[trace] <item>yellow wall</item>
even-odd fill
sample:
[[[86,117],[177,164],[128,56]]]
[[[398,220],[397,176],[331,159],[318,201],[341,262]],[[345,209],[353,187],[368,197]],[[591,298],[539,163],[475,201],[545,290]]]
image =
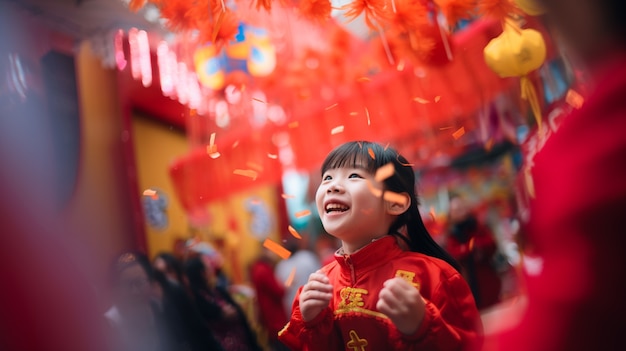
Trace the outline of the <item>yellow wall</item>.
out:
[[[162,251],[172,252],[175,239],[189,237],[187,220],[185,212],[176,198],[169,174],[169,167],[176,158],[185,154],[188,150],[188,144],[185,134],[166,125],[143,116],[134,115],[132,125],[138,185],[141,192],[147,189],[158,189],[166,195],[168,202],[167,208],[168,224],[164,230],[157,230],[146,225],[146,239],[149,256],[153,256]],[[143,196],[141,193],[135,196]]]
[[[136,115],[133,119],[133,138],[140,191],[156,188],[164,192],[168,199],[168,226],[163,230],[157,230],[146,225],[146,231],[148,252],[152,257],[162,251],[172,251],[176,238],[188,239],[193,238],[212,243],[223,255],[225,273],[236,283],[243,283],[247,278],[247,270],[250,263],[258,256],[261,241],[252,236],[250,225],[254,218],[246,206],[246,202],[253,198],[258,199],[259,203],[265,203],[271,222],[269,236],[276,240],[279,236],[279,228],[277,228],[277,199],[275,186],[262,186],[252,190],[232,195],[226,199],[214,202],[206,206],[209,217],[208,223],[202,227],[192,228],[182,207],[176,198],[169,174],[169,167],[174,160],[188,152],[188,144],[184,133],[148,118]],[[230,221],[236,222],[235,230],[231,229]]]

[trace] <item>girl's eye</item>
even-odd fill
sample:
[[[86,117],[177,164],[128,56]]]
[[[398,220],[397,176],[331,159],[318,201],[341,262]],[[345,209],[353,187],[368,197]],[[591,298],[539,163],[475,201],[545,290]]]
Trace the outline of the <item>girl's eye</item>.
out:
[[[360,174],[355,173],[351,173],[353,174],[350,174],[349,178],[364,178],[359,175]]]
[[[323,181],[327,181],[332,179],[333,178],[329,175],[326,175],[323,179]]]

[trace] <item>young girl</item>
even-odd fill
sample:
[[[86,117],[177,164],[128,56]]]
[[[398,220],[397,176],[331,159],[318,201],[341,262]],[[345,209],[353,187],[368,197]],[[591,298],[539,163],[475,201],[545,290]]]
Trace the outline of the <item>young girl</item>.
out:
[[[470,289],[457,270],[455,261],[434,242],[426,230],[419,214],[415,188],[415,175],[407,161],[395,151],[370,142],[349,142],[338,147],[327,156],[322,168],[322,181],[316,195],[316,203],[325,230],[342,241],[342,246],[335,255],[335,260],[311,276],[295,298],[291,320],[279,334],[280,339],[293,350],[354,351],[404,350],[473,350],[480,346],[482,326]],[[376,171],[391,162],[395,172],[383,181],[376,181]]]

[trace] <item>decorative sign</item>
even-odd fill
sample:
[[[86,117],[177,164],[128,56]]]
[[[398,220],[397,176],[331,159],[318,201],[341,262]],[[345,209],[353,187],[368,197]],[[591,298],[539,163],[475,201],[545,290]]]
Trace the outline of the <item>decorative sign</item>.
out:
[[[146,223],[152,228],[158,230],[163,230],[167,228],[168,224],[167,208],[168,204],[168,199],[162,191],[153,189],[151,189],[144,191],[142,202]]]

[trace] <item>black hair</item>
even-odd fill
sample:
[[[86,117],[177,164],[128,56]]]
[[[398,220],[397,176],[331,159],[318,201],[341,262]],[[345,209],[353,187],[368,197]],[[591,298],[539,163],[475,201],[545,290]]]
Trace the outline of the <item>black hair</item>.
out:
[[[151,282],[154,281],[154,272],[146,255],[139,252],[128,251],[120,254],[114,259],[111,270],[110,279],[112,285],[116,285],[119,281],[122,272],[127,269],[135,265],[139,265],[146,273],[148,278]]]
[[[166,270],[169,272],[173,272],[179,282],[183,282],[183,275],[182,266],[179,260],[173,255],[169,253],[163,252],[157,255],[154,260],[161,259],[165,262],[166,266]]]
[[[400,237],[407,243],[410,250],[443,260],[459,271],[460,267],[454,259],[432,239],[425,226],[420,215],[415,187],[416,180],[414,170],[405,158],[392,148],[384,147],[379,144],[366,141],[355,141],[345,143],[332,150],[325,160],[322,166],[322,175],[328,170],[338,168],[363,168],[373,175],[381,167],[392,162],[395,169],[395,173],[384,181],[384,191],[390,191],[398,193],[407,193],[410,197],[410,207],[394,221],[389,229],[388,234]],[[408,238],[398,232],[405,226]]]
[[[209,288],[208,283],[206,277],[206,272],[207,268],[200,255],[197,255],[186,260],[184,267],[185,273],[189,286],[192,291],[207,291]]]

